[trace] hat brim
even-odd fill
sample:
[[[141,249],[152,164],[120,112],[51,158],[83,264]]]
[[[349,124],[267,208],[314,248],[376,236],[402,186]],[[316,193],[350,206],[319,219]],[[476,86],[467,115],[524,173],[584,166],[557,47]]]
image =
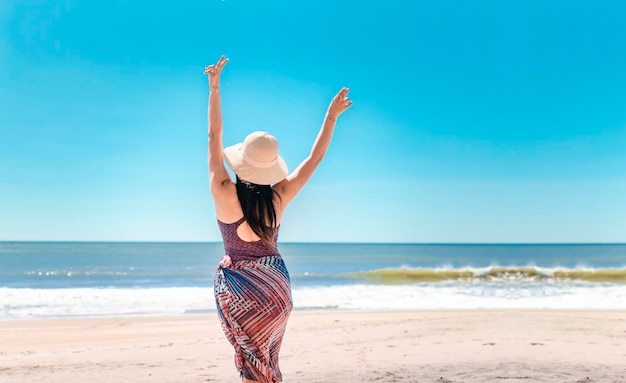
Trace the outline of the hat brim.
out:
[[[288,169],[286,164],[282,157],[278,156],[276,163],[270,167],[266,168],[259,168],[245,162],[241,151],[242,143],[225,148],[223,152],[224,159],[229,168],[242,180],[260,185],[271,185],[279,182],[286,178],[288,174]]]

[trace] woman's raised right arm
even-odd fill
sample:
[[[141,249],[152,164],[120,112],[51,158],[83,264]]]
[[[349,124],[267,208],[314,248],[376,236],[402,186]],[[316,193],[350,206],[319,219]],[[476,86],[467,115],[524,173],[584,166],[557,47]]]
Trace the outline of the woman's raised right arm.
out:
[[[287,178],[274,186],[274,190],[278,192],[281,198],[281,203],[285,206],[295,197],[308,181],[316,169],[323,159],[330,143],[337,119],[340,115],[352,105],[352,101],[347,96],[349,89],[344,87],[332,100],[329,106],[320,130],[309,155]]]

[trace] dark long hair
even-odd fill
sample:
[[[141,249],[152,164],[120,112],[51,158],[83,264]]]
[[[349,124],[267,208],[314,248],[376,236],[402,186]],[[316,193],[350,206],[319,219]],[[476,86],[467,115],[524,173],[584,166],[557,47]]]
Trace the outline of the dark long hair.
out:
[[[248,182],[236,177],[236,189],[241,208],[245,218],[253,232],[257,235],[265,246],[272,250],[276,250],[275,241],[275,232],[277,224],[277,219],[274,204],[274,198],[280,199],[280,195],[268,185],[260,185]]]

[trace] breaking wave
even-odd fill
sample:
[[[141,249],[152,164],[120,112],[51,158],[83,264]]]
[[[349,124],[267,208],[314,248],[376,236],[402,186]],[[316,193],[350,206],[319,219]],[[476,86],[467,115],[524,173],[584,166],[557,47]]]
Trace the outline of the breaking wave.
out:
[[[433,269],[421,268],[407,268],[381,269],[368,271],[347,273],[346,276],[353,278],[364,278],[371,282],[386,283],[410,283],[455,281],[470,282],[477,281],[499,283],[554,282],[583,281],[597,283],[626,283],[626,268],[607,268],[603,269],[583,268],[545,268],[534,266],[511,267],[491,266],[484,268],[437,268]]]

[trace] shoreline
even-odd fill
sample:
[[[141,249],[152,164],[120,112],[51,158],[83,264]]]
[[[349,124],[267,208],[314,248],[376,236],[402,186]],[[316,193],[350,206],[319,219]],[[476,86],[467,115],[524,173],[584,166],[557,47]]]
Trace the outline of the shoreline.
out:
[[[626,310],[558,310],[546,309],[524,310],[507,309],[503,310],[463,310],[355,311],[326,310],[322,311],[295,311],[290,318],[281,353],[281,370],[286,382],[431,382],[479,383],[492,382],[577,382],[626,383]],[[0,373],[3,382],[79,382],[142,381],[175,383],[207,381],[239,382],[232,360],[233,351],[223,335],[216,315],[191,314],[181,316],[32,319],[5,320],[0,328]]]
[[[619,313],[626,313],[626,309],[610,308],[590,308],[586,309],[576,308],[569,309],[563,308],[463,308],[457,309],[449,308],[438,308],[408,309],[404,310],[398,309],[361,309],[339,308],[317,309],[319,308],[299,308],[295,307],[290,315],[325,314],[382,314],[387,313],[392,314],[413,313],[417,314],[421,313],[474,312],[556,312],[571,313],[576,312],[591,313],[596,312]],[[21,322],[65,321],[128,320],[136,321],[145,320],[179,320],[198,318],[206,318],[209,320],[217,315],[216,310],[199,310],[195,312],[176,314],[153,314],[105,315],[93,315],[89,316],[81,315],[35,317],[19,318],[0,318],[0,324],[17,324]]]

